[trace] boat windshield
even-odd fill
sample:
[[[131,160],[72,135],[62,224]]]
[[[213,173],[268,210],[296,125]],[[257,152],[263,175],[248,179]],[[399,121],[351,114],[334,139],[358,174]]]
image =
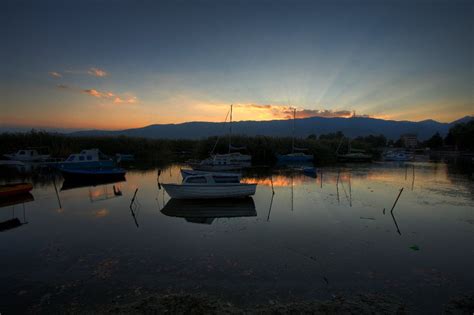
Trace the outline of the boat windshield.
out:
[[[236,176],[220,176],[215,175],[213,178],[216,184],[217,183],[238,183],[240,182],[238,177]]]
[[[206,178],[203,176],[191,176],[186,178],[186,183],[207,183]]]

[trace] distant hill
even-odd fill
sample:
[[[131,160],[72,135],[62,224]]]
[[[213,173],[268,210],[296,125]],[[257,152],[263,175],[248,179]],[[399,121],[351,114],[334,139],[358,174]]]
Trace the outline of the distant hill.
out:
[[[417,134],[420,140],[425,140],[437,132],[444,136],[455,123],[468,121],[474,118],[473,116],[467,116],[451,123],[442,123],[432,120],[427,120],[418,122],[386,120],[362,117],[346,118],[333,118],[313,117],[296,120],[296,137],[306,137],[311,134],[318,135],[341,131],[347,136],[352,137],[383,134],[389,139],[398,139],[401,134],[408,133]],[[178,124],[157,124],[139,128],[115,131],[93,130],[73,132],[68,134],[75,136],[117,136],[121,135],[133,137],[179,139],[197,139],[226,134],[228,130],[228,124],[224,123],[204,122],[189,122]],[[244,121],[234,122],[232,126],[234,134],[253,136],[257,135],[276,136],[291,136],[293,120],[274,120],[272,121]]]

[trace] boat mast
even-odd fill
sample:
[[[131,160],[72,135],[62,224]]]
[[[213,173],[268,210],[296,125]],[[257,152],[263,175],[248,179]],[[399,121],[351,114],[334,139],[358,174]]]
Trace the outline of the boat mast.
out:
[[[231,153],[231,144],[232,128],[232,116],[233,106],[231,103],[230,110],[230,115],[229,132],[229,142],[228,153]]]

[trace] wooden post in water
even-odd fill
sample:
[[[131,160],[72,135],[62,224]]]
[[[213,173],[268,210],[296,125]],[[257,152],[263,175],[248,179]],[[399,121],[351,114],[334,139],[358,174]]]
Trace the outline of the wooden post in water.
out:
[[[414,190],[415,174],[415,166],[413,163],[413,168],[412,181],[412,185],[411,189],[412,191]]]
[[[351,172],[349,172],[349,199],[350,207],[352,207],[352,201],[351,186]]]
[[[321,168],[320,174],[321,178],[320,179],[320,187],[322,190],[323,184],[323,171]]]
[[[56,184],[56,180],[54,178],[53,180],[54,186],[58,202],[60,210],[61,208],[62,210],[62,206],[59,195]]]
[[[402,187],[400,190],[400,191],[392,207],[390,212],[392,213],[398,201],[400,196],[402,193],[404,188]]]

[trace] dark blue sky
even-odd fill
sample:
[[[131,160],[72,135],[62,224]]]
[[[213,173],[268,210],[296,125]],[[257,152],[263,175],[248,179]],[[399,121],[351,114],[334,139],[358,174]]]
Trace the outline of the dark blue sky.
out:
[[[162,122],[177,122],[193,120],[223,120],[229,104],[240,104],[236,119],[261,119],[284,118],[286,106],[295,106],[308,115],[327,113],[337,115],[350,111],[382,118],[417,120],[432,118],[443,121],[449,121],[474,112],[473,89],[474,84],[473,37],[474,6],[472,1],[223,1],[2,1],[1,18],[2,48],[0,52],[1,67],[0,80],[1,124],[36,126],[122,128]]]

